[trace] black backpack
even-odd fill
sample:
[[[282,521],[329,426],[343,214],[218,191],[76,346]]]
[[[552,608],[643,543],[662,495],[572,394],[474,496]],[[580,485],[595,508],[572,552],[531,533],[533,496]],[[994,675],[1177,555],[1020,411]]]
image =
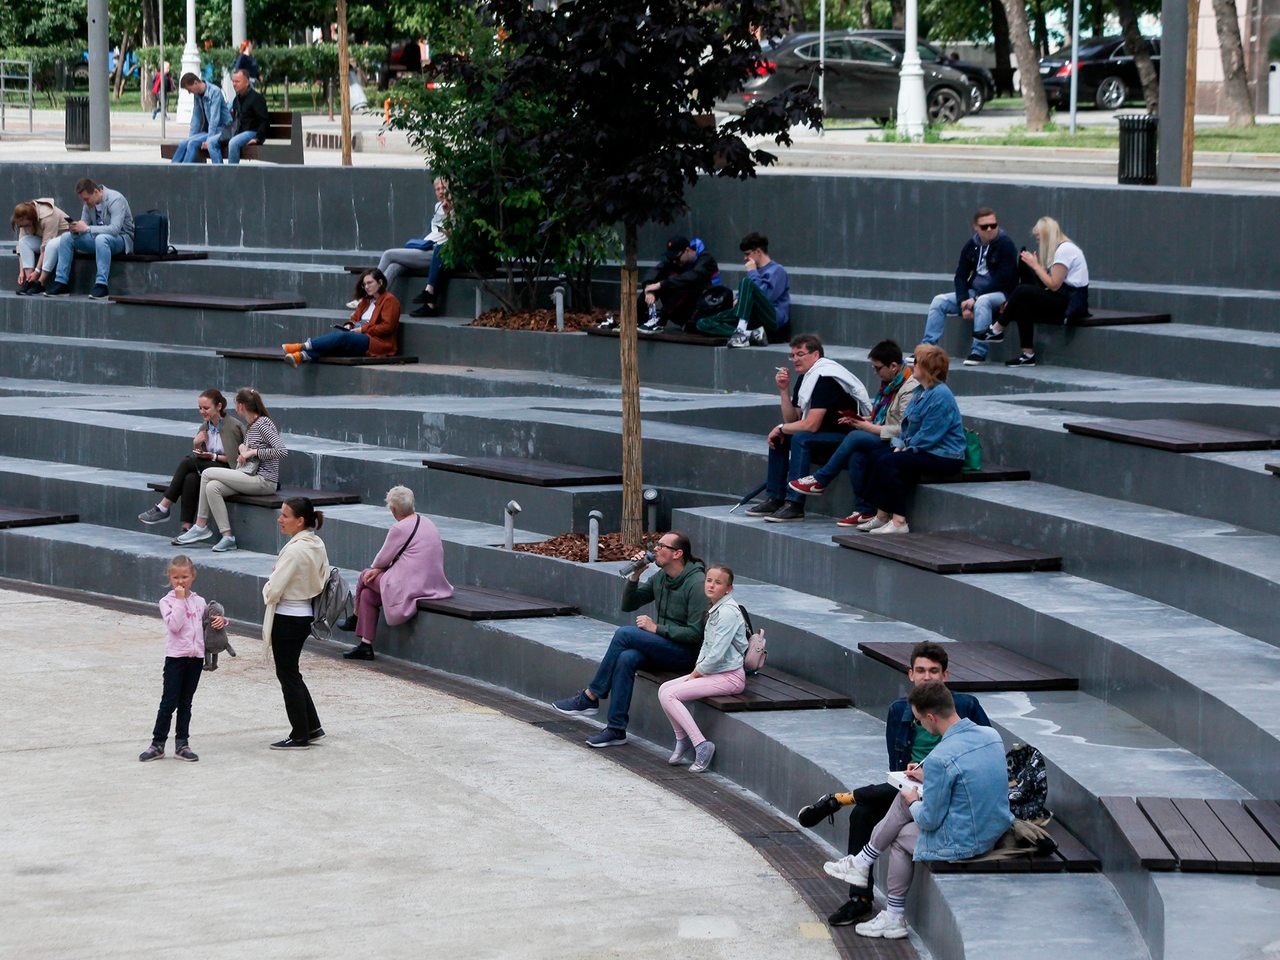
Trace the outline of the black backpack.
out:
[[[1010,809],[1016,819],[1034,822],[1043,821],[1051,816],[1046,809],[1048,787],[1045,760],[1039,750],[1027,744],[1015,743],[1006,755],[1009,789]]]
[[[135,217],[134,254],[162,256],[169,252],[169,217],[157,210],[150,210]]]

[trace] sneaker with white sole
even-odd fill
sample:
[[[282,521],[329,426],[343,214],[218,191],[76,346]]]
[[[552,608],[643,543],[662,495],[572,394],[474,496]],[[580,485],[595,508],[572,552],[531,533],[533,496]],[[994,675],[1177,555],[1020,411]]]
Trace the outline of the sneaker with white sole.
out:
[[[871,513],[855,513],[847,517],[836,521],[837,526],[844,527],[857,527],[875,518],[877,514]]]
[[[145,524],[157,524],[166,521],[170,518],[171,514],[169,510],[163,510],[157,505],[151,507],[146,511],[138,515],[138,519]]]
[[[856,526],[857,530],[863,532],[871,532],[883,526],[890,521],[882,519],[873,514],[870,518]]]
[[[985,364],[987,361],[987,356],[973,352],[963,361],[963,365],[968,366],[975,366]]]
[[[851,854],[838,860],[824,863],[823,869],[828,875],[857,887],[867,887],[870,882],[870,870],[860,864],[857,860],[857,855]]]
[[[212,548],[212,552],[225,552],[237,550],[237,545],[234,536],[224,535]]]
[[[347,309],[354,310],[359,307],[360,301],[358,300],[348,301],[345,305]]]
[[[1017,367],[1021,367],[1036,366],[1036,354],[1029,354],[1022,353],[1010,360],[1006,361],[1006,366]]]
[[[871,938],[879,938],[895,940],[907,938],[908,932],[904,916],[892,914],[887,910],[883,910],[872,920],[855,925],[855,932],[861,936]]]
[[[909,527],[907,523],[899,524],[888,520],[881,525],[868,531],[869,533],[879,535],[905,534],[910,532]]]
[[[552,702],[553,708],[563,714],[571,716],[593,716],[599,713],[599,701],[590,699],[584,691],[580,691],[572,697]]]
[[[763,327],[758,327],[750,331],[749,336],[750,344],[754,346],[764,346],[768,344],[768,337]]]
[[[728,341],[727,346],[735,348],[743,347],[747,347],[751,345],[749,334],[745,332],[735,332]]]
[[[587,745],[596,748],[603,748],[627,744],[627,736],[626,731],[608,727],[586,741]]]
[[[172,545],[186,545],[213,537],[213,531],[207,527],[194,526],[171,540]]]
[[[668,763],[673,766],[678,764],[688,752],[691,747],[691,740],[684,738],[680,738],[676,740],[672,753],[668,759]]]
[[[820,496],[824,493],[825,489],[824,485],[818,482],[814,476],[810,475],[789,482],[788,486],[793,491],[808,496]]]
[[[716,748],[713,742],[706,740],[697,746],[695,750],[695,758],[694,762],[690,767],[690,772],[697,773],[705,772],[708,768],[714,755]]]

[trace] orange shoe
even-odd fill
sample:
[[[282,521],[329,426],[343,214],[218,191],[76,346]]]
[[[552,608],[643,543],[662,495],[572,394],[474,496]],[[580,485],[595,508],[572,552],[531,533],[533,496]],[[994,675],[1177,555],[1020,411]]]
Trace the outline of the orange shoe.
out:
[[[284,353],[296,353],[302,351],[303,343],[285,343],[281,345]]]
[[[305,359],[301,351],[290,351],[285,354],[285,360],[291,367],[298,368],[305,360]]]

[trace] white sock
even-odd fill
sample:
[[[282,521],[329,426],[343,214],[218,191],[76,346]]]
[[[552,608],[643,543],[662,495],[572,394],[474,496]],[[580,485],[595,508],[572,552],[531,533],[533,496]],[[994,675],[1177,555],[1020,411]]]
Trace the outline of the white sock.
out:
[[[747,323],[745,319],[740,319],[737,324],[736,331],[738,333],[746,333],[748,328],[747,327]]]
[[[169,508],[164,506],[163,503],[157,503],[156,508],[161,512],[166,514],[169,513]]]
[[[859,853],[855,857],[855,862],[858,866],[870,870],[878,859],[880,852],[867,843]]]

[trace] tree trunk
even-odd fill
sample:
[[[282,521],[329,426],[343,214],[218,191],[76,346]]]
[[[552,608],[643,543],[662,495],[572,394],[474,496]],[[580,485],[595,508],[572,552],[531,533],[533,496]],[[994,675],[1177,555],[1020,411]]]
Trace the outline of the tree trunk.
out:
[[[159,46],[159,17],[158,0],[142,0],[142,46],[146,47]]]
[[[1025,105],[1026,126],[1029,131],[1042,131],[1049,120],[1047,101],[1042,80],[1039,73],[1039,58],[1031,39],[1023,0],[1002,0],[1008,20],[1010,34],[1021,79],[1021,90]]]
[[[861,9],[861,24],[863,29],[874,29],[874,22],[872,4],[872,0],[862,0]]]
[[[993,47],[995,61],[995,76],[999,93],[1008,95],[1013,91],[1008,79],[1012,73],[1010,36],[1007,16],[1001,0],[990,0],[992,23]]]
[[[1256,122],[1248,84],[1247,74],[1235,0],[1213,0],[1214,11],[1224,77],[1222,90],[1227,110],[1229,128],[1240,128],[1252,125]]]
[[[1103,0],[1093,0],[1090,10],[1092,23],[1092,37],[1095,39],[1101,39],[1104,35],[1104,21],[1105,13]]]
[[[1188,0],[1187,52],[1186,57],[1183,138],[1180,151],[1181,157],[1181,172],[1180,185],[1185,188],[1191,187],[1193,178],[1195,114],[1197,83],[1198,27],[1199,20],[1200,0]]]
[[[1126,52],[1134,58],[1135,65],[1142,84],[1147,113],[1154,115],[1159,112],[1159,79],[1152,61],[1153,50],[1149,41],[1141,35],[1133,0],[1115,0],[1118,15],[1120,20],[1125,41]]]
[[[644,531],[643,515],[642,447],[637,346],[637,265],[637,231],[634,223],[626,223],[624,238],[624,263],[621,276],[620,333],[622,404],[623,476],[623,499],[621,534],[624,543],[641,544]]]
[[[348,41],[347,0],[337,0],[338,54],[339,92],[341,119],[341,144],[342,158],[341,162],[343,166],[352,166],[351,100],[350,96],[349,69],[350,63]]]
[[[904,30],[906,21],[905,16],[905,0],[890,0],[891,18],[891,27],[895,30]]]
[[[1049,52],[1049,47],[1047,23],[1043,5],[1041,0],[1032,0],[1035,14],[1035,44],[1039,57],[1047,56]]]

